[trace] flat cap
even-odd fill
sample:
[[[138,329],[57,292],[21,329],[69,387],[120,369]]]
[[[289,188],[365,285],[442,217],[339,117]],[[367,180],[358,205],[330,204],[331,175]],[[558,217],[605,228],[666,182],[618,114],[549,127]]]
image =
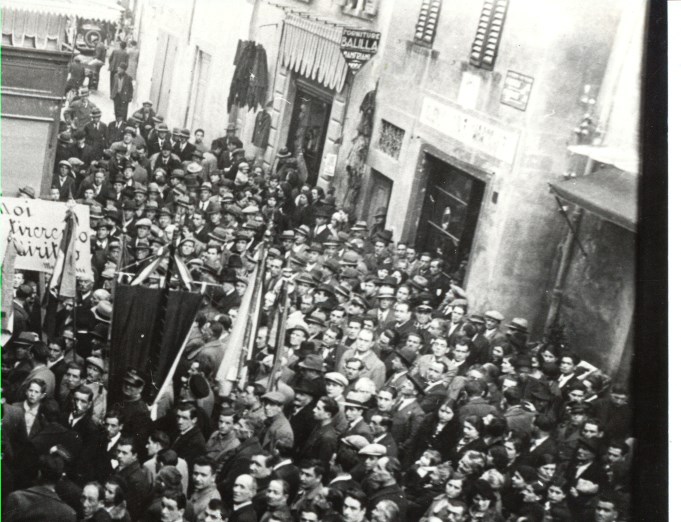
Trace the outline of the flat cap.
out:
[[[324,380],[332,382],[338,384],[344,387],[347,387],[349,383],[346,377],[342,374],[338,372],[329,372],[324,375]]]

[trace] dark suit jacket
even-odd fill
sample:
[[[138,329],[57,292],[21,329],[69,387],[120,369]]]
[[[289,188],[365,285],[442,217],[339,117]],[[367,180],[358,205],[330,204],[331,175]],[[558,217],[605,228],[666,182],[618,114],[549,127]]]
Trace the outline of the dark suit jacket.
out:
[[[250,460],[253,455],[260,454],[263,450],[257,437],[251,437],[240,444],[232,457],[226,460],[220,472],[216,478],[217,487],[223,499],[227,502],[231,502],[232,496],[232,487],[237,477],[242,474],[249,474],[250,470]]]
[[[58,188],[60,193],[59,200],[62,201],[68,201],[70,197],[76,198],[76,186],[74,178],[69,175],[65,178],[64,182],[60,186],[59,178],[58,174],[54,174],[52,181],[52,186]]]
[[[42,521],[59,522],[76,522],[77,518],[75,511],[61,500],[53,490],[45,486],[36,486],[11,493],[3,504],[3,516],[8,520],[19,522],[38,522]]]
[[[206,441],[198,426],[194,426],[189,431],[184,434],[179,435],[173,444],[172,449],[177,453],[178,457],[183,458],[187,463],[190,470],[194,460],[206,452]]]
[[[121,83],[119,88],[119,76],[120,75],[116,74],[113,81],[113,86],[110,94],[111,100],[118,96],[120,101],[129,103],[132,99],[133,95],[133,87],[132,78],[127,73],[123,73]]]
[[[425,414],[418,402],[415,401],[399,411],[396,410],[393,414],[393,424],[391,433],[395,441],[400,449],[410,445],[424,419]]]
[[[86,482],[96,480],[98,476],[96,467],[93,463],[101,461],[103,455],[106,451],[106,438],[103,431],[98,427],[92,419],[91,415],[87,414],[81,419],[71,428],[79,437],[82,444],[80,452],[74,456],[73,467],[74,477],[75,481],[82,485]],[[69,426],[68,414],[62,417],[62,425]]]
[[[352,435],[360,435],[368,440],[372,440],[372,433],[368,425],[364,420],[360,420],[359,422],[352,427],[349,427],[342,435],[342,437],[346,437]]]
[[[108,139],[108,127],[102,122],[100,121],[96,125],[93,121],[86,125],[84,129],[86,136],[86,143],[93,147],[100,157],[104,149],[108,147],[109,142]]]
[[[447,394],[447,387],[442,383],[438,383],[440,384],[435,385],[432,389],[427,391],[423,397],[418,401],[423,411],[427,414],[432,412],[436,409],[438,404]]]
[[[140,463],[137,461],[123,469],[117,469],[114,476],[124,480],[126,487],[126,498],[127,508],[130,514],[132,520],[137,520],[145,511],[152,494],[152,485],[147,476]]]
[[[248,505],[240,508],[232,512],[228,519],[228,522],[257,522],[258,520],[256,512],[252,504]]]
[[[298,413],[290,416],[289,421],[294,434],[294,443],[296,448],[303,448],[309,436],[316,426],[316,422],[313,416],[313,410],[317,402],[313,401],[298,412]]]
[[[398,448],[396,443],[391,433],[389,431],[382,439],[373,441],[374,443],[383,445],[386,449],[386,456],[398,457]]]
[[[124,121],[119,124],[118,122],[114,120],[108,124],[107,129],[108,143],[109,145],[117,141],[121,141],[123,138],[123,133],[126,125]]]
[[[65,360],[61,358],[61,360],[49,368],[53,373],[55,377],[55,389],[59,389],[63,376],[65,375],[67,364]]]
[[[351,478],[347,478],[339,480],[330,482],[327,487],[335,489],[344,493],[351,489],[362,489],[360,484]]]
[[[118,66],[123,63],[128,64],[129,62],[129,57],[127,51],[123,49],[118,48],[113,50],[109,58],[109,71],[116,71]]]
[[[182,162],[187,161],[192,161],[192,154],[195,152],[196,148],[192,143],[187,142],[183,149],[181,151],[179,147],[179,142],[175,144],[173,151],[179,158]]]
[[[169,140],[166,136],[166,139],[161,141],[158,135],[154,135],[153,137],[150,136],[148,140],[148,158],[155,154],[160,152],[163,144]]]
[[[164,165],[162,155],[159,153],[153,161],[151,161],[151,170],[153,173],[156,169],[160,168],[165,170],[169,176],[173,170],[181,168],[181,163],[176,155],[172,155],[168,158],[168,162]]]
[[[327,466],[336,450],[338,435],[332,423],[325,426],[317,426],[309,437],[301,451],[301,458],[312,459],[318,459],[327,464]]]
[[[526,464],[536,468],[541,465],[541,457],[545,454],[551,454],[554,458],[558,456],[558,444],[553,436],[550,436],[545,440],[535,449],[526,453],[518,458],[519,463]]]
[[[390,500],[396,503],[399,509],[400,515],[398,519],[400,522],[405,520],[406,505],[406,501],[404,493],[398,484],[394,484],[389,486],[383,487],[373,493],[368,500],[367,516],[370,517],[370,513],[374,510],[378,503],[383,500]]]
[[[407,335],[411,332],[416,330],[415,321],[411,319],[400,325],[397,324],[397,321],[391,321],[386,327],[396,332],[397,336],[396,338],[397,346],[406,341]]]
[[[290,493],[289,498],[295,498],[299,489],[300,481],[300,471],[294,464],[288,463],[274,470],[272,474],[272,478],[279,478],[287,481],[290,487]]]

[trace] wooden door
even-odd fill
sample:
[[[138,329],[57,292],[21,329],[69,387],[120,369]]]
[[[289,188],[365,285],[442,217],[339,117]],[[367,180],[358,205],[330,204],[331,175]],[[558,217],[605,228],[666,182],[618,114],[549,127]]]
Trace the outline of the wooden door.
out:
[[[428,179],[417,239],[417,246],[423,251],[428,251],[446,261],[446,270],[452,274],[467,263],[475,233],[485,188],[485,183],[459,169],[432,156],[426,154],[426,164]]]

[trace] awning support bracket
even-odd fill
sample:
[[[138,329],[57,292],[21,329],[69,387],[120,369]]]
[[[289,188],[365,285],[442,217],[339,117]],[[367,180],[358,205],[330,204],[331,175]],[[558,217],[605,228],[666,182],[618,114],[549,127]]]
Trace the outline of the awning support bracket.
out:
[[[563,205],[558,197],[554,195],[556,201],[560,212],[567,224],[570,230],[574,237],[576,242],[585,258],[589,258],[577,234],[577,231],[575,230],[571,221],[565,210]]]

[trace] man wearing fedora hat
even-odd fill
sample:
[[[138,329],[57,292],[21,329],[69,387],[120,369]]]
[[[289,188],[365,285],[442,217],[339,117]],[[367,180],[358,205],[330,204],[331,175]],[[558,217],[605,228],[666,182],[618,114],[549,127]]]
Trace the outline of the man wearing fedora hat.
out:
[[[82,85],[78,90],[78,97],[73,99],[63,115],[65,119],[73,130],[82,130],[91,120],[92,111],[96,108],[96,105],[90,101],[89,96],[90,92],[88,87]]]
[[[171,176],[171,174],[178,169],[184,174],[184,172],[181,168],[181,162],[179,157],[172,152],[173,147],[169,140],[167,140],[162,143],[160,151],[154,154],[149,158],[151,170],[154,171],[161,169],[165,171],[167,176]]]
[[[344,401],[340,401],[340,405],[344,407],[344,411],[348,424],[347,428],[340,436],[345,437],[355,435],[359,435],[364,437],[368,440],[372,440],[372,433],[369,427],[363,418],[364,414],[368,411],[368,405],[360,400],[360,396],[357,392],[349,391]]]
[[[182,161],[191,161],[196,148],[192,143],[188,143],[191,136],[190,130],[185,128],[181,130],[178,137],[178,141],[175,143],[173,151],[180,159]]]
[[[147,140],[148,146],[148,153],[151,157],[160,152],[164,144],[169,142],[169,131],[168,126],[165,122],[161,122],[156,126],[154,131],[151,132]]]
[[[574,520],[587,520],[590,504],[598,493],[607,485],[607,475],[601,463],[597,460],[598,452],[598,442],[594,439],[580,437],[574,457],[567,467],[565,476],[569,490],[568,504]]]
[[[312,231],[312,241],[319,243],[323,243],[334,237],[333,231],[329,227],[328,223],[331,216],[331,212],[329,208],[324,205],[321,205],[315,208],[314,213],[315,225]]]
[[[227,144],[229,139],[236,137],[236,134],[239,128],[233,123],[228,123],[225,127],[225,136],[218,138],[214,139],[211,143],[210,151],[218,151],[222,152],[227,150]]]
[[[35,190],[33,187],[26,185],[27,186],[20,187],[18,190],[18,197],[26,199],[35,199],[35,194],[36,196]]]
[[[109,139],[108,126],[101,121],[102,112],[98,107],[94,107],[91,113],[91,121],[86,124],[84,128],[86,143],[92,147],[98,157],[102,156],[103,152],[109,145]]]

